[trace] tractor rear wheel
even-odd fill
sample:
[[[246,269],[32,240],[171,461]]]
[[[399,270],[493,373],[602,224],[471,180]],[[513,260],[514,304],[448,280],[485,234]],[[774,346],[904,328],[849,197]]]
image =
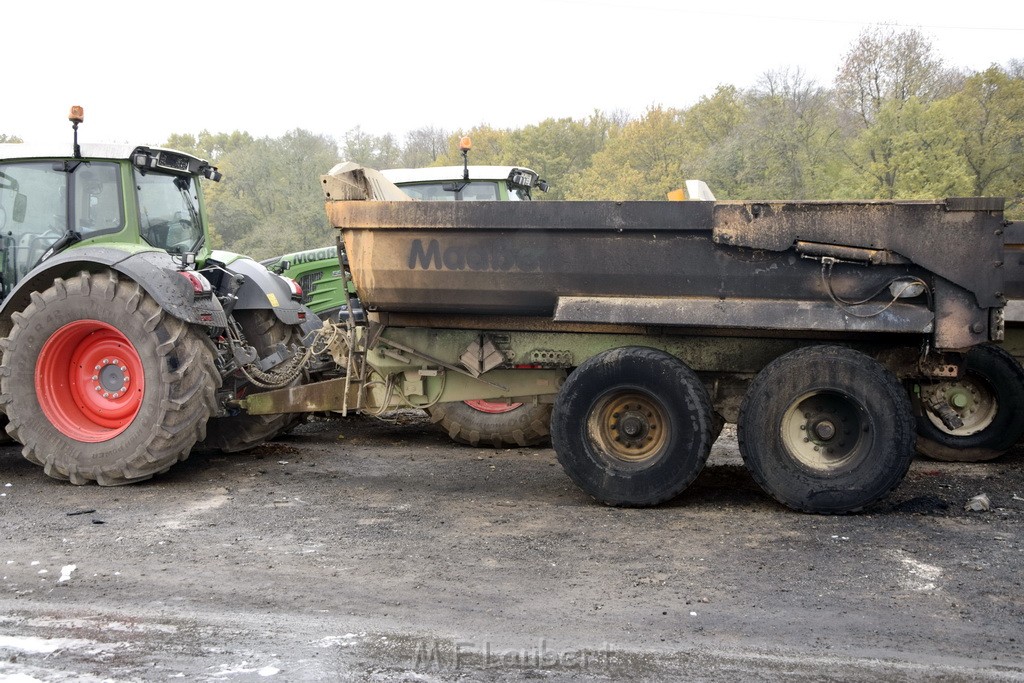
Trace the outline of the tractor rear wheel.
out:
[[[120,278],[112,270],[93,274],[83,272],[70,280],[57,279],[49,290],[31,295],[31,302],[22,312],[14,314],[12,331],[3,344],[3,359],[0,368],[0,402],[10,421],[6,431],[23,445],[23,456],[42,467],[49,476],[79,484],[120,485],[146,479],[187,458],[193,445],[205,435],[205,426],[214,409],[219,380],[208,345],[199,330],[167,314],[136,282]]]

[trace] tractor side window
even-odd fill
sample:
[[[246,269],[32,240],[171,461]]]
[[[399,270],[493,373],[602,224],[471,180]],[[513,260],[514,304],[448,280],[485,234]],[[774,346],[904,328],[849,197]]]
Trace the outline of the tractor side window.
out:
[[[54,171],[52,162],[28,162],[20,163],[0,164],[0,208],[3,212],[4,221],[0,229],[5,236],[12,234],[18,237],[55,232],[58,237],[66,231],[66,207],[65,190],[68,176],[62,171]]]
[[[499,199],[497,183],[491,182],[470,182],[461,192],[461,200],[466,201],[495,201]]]
[[[2,249],[0,267],[5,292],[24,276],[54,242],[67,231],[66,212],[67,208],[66,193],[68,174],[60,170],[55,170],[52,162],[0,163],[0,245]]]
[[[117,164],[100,162],[92,162],[81,166],[70,176],[74,191],[74,229],[79,232],[86,238],[96,233],[119,231],[124,225],[124,218],[119,168]]]
[[[139,216],[141,236],[149,245],[174,253],[192,252],[200,244],[203,234],[199,211],[198,183],[191,177],[150,172],[143,175],[137,168],[134,172],[139,202]]]

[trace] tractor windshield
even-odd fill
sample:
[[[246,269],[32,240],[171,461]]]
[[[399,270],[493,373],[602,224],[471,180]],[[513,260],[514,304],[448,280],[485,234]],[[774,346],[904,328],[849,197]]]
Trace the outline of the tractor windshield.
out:
[[[198,183],[191,176],[171,175],[151,171],[144,174],[135,169],[135,177],[139,203],[139,221],[141,237],[152,246],[174,253],[195,252],[203,239],[203,231],[199,213]]]
[[[458,191],[444,188],[448,185],[452,185],[454,181],[407,184],[401,183],[397,185],[413,199],[431,201],[494,201],[500,199],[497,181],[475,181],[467,183]],[[458,181],[457,186],[463,184]]]

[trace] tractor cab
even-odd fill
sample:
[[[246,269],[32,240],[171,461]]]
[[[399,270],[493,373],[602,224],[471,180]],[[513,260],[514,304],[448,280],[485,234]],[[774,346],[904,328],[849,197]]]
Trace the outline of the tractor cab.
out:
[[[463,164],[459,166],[387,169],[380,172],[383,176],[397,186],[412,199],[424,201],[508,201],[531,200],[533,189],[548,192],[548,183],[540,178],[538,173],[525,167],[468,164],[468,154],[473,145],[469,137],[464,137],[459,141]]]
[[[209,253],[205,246],[207,232],[199,177],[220,181],[220,173],[207,162],[181,152],[143,146],[100,144],[77,144],[77,124],[81,122],[81,109],[78,113],[74,145],[39,146],[23,144],[0,144],[0,291],[5,298],[30,270],[73,245],[113,243],[136,250],[152,249],[180,255],[184,266]]]

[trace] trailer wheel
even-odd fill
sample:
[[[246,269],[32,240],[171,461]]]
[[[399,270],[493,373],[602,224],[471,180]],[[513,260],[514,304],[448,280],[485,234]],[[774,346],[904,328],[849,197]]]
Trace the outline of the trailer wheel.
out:
[[[651,506],[669,500],[683,491],[697,476],[706,463],[712,444],[713,412],[706,389],[695,373],[676,357],[658,350],[642,347],[625,347],[604,352],[587,360],[570,374],[556,398],[551,421],[552,440],[558,459],[568,476],[584,491],[605,504],[623,506]]]
[[[210,419],[207,435],[201,446],[227,452],[241,452],[252,448],[296,426],[305,416],[300,413],[285,413],[266,415],[252,415],[242,412],[235,415]],[[238,311],[234,315],[246,338],[261,357],[280,342],[289,345],[299,343],[301,336],[299,329],[282,323],[272,311],[258,309]],[[251,393],[259,393],[261,389],[251,387]],[[301,381],[297,378],[294,383]]]
[[[57,281],[46,291],[34,294],[24,311],[14,314],[12,331],[5,342],[0,375],[0,401],[9,419],[8,432],[23,445],[23,456],[42,467],[49,476],[79,484],[95,481],[102,485],[120,485],[146,479],[187,458],[193,445],[204,436],[207,421],[213,411],[219,378],[202,332],[171,316],[134,281],[120,279],[111,270]]]
[[[964,422],[962,427],[951,430],[931,411],[923,406],[917,421],[918,438],[917,451],[936,460],[956,462],[975,462],[991,460],[1005,454],[1024,434],[1024,419],[1019,418],[1024,410],[1024,370],[1016,359],[1002,348],[991,345],[981,345],[973,348],[966,356],[964,377],[953,381],[918,385],[921,392],[937,392],[941,398]]]
[[[905,390],[891,373],[874,359],[851,349],[825,345],[802,348],[780,356],[762,370],[752,382],[741,406],[737,431],[740,450],[749,471],[760,486],[782,504],[799,511],[829,514],[855,512],[882,498],[903,480],[913,456],[915,433],[910,403]]]
[[[501,448],[506,447],[527,447],[543,443],[549,439],[551,412],[551,404],[528,404],[518,403],[510,404],[481,400],[473,401],[439,403],[427,410],[430,420],[449,435],[454,441],[473,446]]]

